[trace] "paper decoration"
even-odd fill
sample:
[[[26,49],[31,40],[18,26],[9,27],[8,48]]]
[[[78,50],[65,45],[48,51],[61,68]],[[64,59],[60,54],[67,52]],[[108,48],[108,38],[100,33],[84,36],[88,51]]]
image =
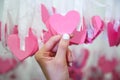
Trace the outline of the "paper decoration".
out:
[[[114,69],[118,63],[116,59],[112,59],[111,61],[106,59],[105,56],[104,56],[100,57],[100,58],[98,62],[99,67],[101,68],[104,73],[108,73],[113,71],[111,70],[115,70]],[[108,68],[108,66],[109,66],[109,67]]]
[[[91,19],[92,24],[92,28],[91,28],[90,33],[88,28],[88,36],[87,40],[88,42],[92,42],[101,32],[102,31],[103,31],[104,24],[100,17],[98,16],[93,16]]]
[[[119,35],[120,31],[119,34],[114,28],[114,23],[113,22],[109,22],[108,24],[107,31],[109,44],[110,46],[114,46],[118,44],[118,40],[120,43],[119,39]]]
[[[38,49],[38,45],[36,37],[33,35],[31,31],[29,32],[29,36],[25,38],[25,51],[20,50],[20,40],[18,34],[12,34],[9,36],[7,41],[9,49],[11,50],[15,57],[16,57],[21,61],[28,57],[33,55]]]
[[[14,59],[2,59],[0,56],[0,74],[3,74],[9,71],[14,68],[17,64],[17,61]]]
[[[87,34],[87,29],[84,21],[83,19],[84,24],[83,22],[83,29],[82,29],[79,31],[78,31],[75,29],[72,34],[73,34],[73,36],[70,41],[72,44],[83,44],[85,42]]]
[[[73,31],[78,25],[80,21],[80,16],[78,12],[76,11],[72,11],[68,12],[65,16],[63,16],[59,14],[55,14],[51,16],[50,17],[49,21],[50,25],[58,34],[62,34],[66,33],[71,34]]]
[[[47,9],[44,5],[45,4],[41,4],[41,14],[42,20],[45,24],[48,19],[49,19],[50,15]]]

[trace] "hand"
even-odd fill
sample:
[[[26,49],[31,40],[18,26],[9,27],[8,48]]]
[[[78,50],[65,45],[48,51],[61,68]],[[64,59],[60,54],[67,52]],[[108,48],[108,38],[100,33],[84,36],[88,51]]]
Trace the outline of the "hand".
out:
[[[68,67],[68,63],[72,61],[71,51],[68,49],[69,43],[69,38],[70,38],[68,34],[64,34],[61,40],[61,36],[59,35],[53,37],[45,44],[44,45],[35,55],[35,57],[37,61],[41,67],[43,71],[43,72],[45,75],[47,80],[69,80],[70,78],[69,79]]]

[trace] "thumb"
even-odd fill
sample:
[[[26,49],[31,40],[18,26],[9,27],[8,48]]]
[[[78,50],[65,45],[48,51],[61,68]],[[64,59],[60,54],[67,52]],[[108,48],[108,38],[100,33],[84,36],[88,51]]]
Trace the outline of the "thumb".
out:
[[[69,44],[69,42],[70,36],[68,34],[64,34],[62,37],[62,40],[61,38],[59,45],[58,43],[58,48],[57,53],[55,57],[56,60],[62,62],[66,61],[66,57]]]

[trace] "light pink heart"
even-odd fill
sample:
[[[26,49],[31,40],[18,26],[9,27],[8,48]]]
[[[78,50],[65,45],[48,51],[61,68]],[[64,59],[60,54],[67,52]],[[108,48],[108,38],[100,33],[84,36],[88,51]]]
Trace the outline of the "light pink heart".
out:
[[[18,35],[17,34],[13,34],[9,36],[7,41],[9,49],[11,50],[15,57],[16,57],[21,61],[32,55],[37,51],[38,47],[38,45],[36,37],[31,34],[30,33],[29,37],[26,37],[25,40],[25,51],[20,50],[20,40]]]
[[[41,12],[42,20],[46,25],[46,23],[48,20],[50,16],[50,14],[48,10],[43,3],[42,5],[41,3]],[[55,12],[56,11],[54,7],[52,7],[53,11],[54,14]]]
[[[103,32],[103,28],[104,24],[100,17],[98,16],[94,16],[93,15],[92,20],[93,29],[91,28],[92,33],[88,33],[88,35],[92,34],[91,35],[89,38],[89,35],[87,40],[89,42],[92,42],[101,32],[102,30]]]
[[[52,28],[59,34],[63,34],[66,33],[71,34],[74,30],[79,24],[80,20],[80,16],[78,12],[76,11],[72,11],[68,12],[65,16],[63,16],[59,14],[52,14],[54,15],[50,16],[49,23]]]
[[[103,28],[104,24],[100,17],[98,16],[93,16],[92,18],[92,22],[94,29],[94,34],[95,38],[102,30],[103,32]]]
[[[5,59],[5,60],[1,58],[0,59],[0,74],[3,74],[11,70],[17,65],[17,61],[14,59]]]
[[[44,4],[41,4],[41,14],[42,20],[45,24],[48,19],[49,19],[50,15],[47,9]]]

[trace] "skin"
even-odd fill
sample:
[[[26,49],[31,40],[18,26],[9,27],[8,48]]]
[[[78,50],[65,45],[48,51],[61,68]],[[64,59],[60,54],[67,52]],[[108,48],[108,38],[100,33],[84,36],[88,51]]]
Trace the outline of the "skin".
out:
[[[43,72],[46,77],[47,80],[70,80],[69,76],[68,67],[69,65],[70,67],[69,63],[72,62],[72,57],[71,52],[68,47],[69,45],[69,39],[63,39],[61,35],[57,35],[55,36],[54,36],[48,40],[49,41],[45,43],[47,44],[44,44],[42,48],[35,54],[35,58],[38,63],[42,69]]]

